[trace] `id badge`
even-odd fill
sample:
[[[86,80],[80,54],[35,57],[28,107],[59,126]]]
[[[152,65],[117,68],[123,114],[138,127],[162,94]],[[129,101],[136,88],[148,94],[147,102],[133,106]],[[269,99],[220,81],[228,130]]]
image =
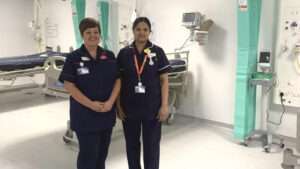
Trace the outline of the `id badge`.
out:
[[[89,74],[89,69],[85,67],[80,67],[82,68],[78,68],[77,71],[78,75],[82,75]]]
[[[145,85],[144,87],[140,81],[136,87],[135,85],[135,93],[140,94],[145,94],[146,92],[146,90]]]

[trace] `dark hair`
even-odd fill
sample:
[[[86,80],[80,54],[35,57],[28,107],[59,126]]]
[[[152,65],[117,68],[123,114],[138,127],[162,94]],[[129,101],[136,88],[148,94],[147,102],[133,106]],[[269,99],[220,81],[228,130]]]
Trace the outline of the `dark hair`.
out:
[[[93,28],[97,27],[100,35],[101,33],[101,31],[99,22],[93,18],[85,18],[83,19],[82,19],[79,25],[79,29],[82,37],[84,32],[84,31],[89,28]]]
[[[139,23],[144,22],[146,24],[148,24],[146,25],[150,28],[149,29],[151,33],[151,25],[150,20],[146,17],[139,17],[137,18],[136,18],[133,24],[132,30],[134,30],[137,26]]]

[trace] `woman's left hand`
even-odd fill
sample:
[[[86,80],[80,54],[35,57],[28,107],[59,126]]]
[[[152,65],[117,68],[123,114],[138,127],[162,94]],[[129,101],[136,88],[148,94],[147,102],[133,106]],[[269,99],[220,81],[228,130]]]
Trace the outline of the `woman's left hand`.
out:
[[[159,113],[157,117],[158,118],[160,122],[166,121],[168,119],[169,115],[169,110],[168,105],[164,106],[161,106]]]

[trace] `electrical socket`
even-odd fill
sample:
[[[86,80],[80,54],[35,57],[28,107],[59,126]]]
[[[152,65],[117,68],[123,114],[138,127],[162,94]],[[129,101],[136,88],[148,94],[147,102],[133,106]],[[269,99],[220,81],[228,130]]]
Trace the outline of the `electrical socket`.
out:
[[[284,97],[284,92],[280,92],[279,95],[281,102],[285,102],[286,100]]]
[[[281,98],[285,95],[284,94],[283,92],[280,92],[279,95]]]

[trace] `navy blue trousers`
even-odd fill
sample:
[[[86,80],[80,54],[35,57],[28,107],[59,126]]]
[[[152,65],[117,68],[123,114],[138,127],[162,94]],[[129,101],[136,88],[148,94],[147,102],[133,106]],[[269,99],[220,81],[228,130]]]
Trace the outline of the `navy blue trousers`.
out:
[[[159,169],[160,148],[161,132],[161,123],[157,119],[151,120],[141,120],[131,119],[127,118],[123,123],[124,132],[126,143],[127,158],[128,162],[129,169],[141,169],[140,157],[141,151],[141,147],[140,138],[142,132],[143,148],[144,152],[143,156],[144,162],[144,169]]]
[[[76,132],[77,137],[79,142],[79,150],[77,162],[77,168],[80,169],[105,169],[105,164],[111,139],[112,129],[109,129],[97,132],[84,133]]]

